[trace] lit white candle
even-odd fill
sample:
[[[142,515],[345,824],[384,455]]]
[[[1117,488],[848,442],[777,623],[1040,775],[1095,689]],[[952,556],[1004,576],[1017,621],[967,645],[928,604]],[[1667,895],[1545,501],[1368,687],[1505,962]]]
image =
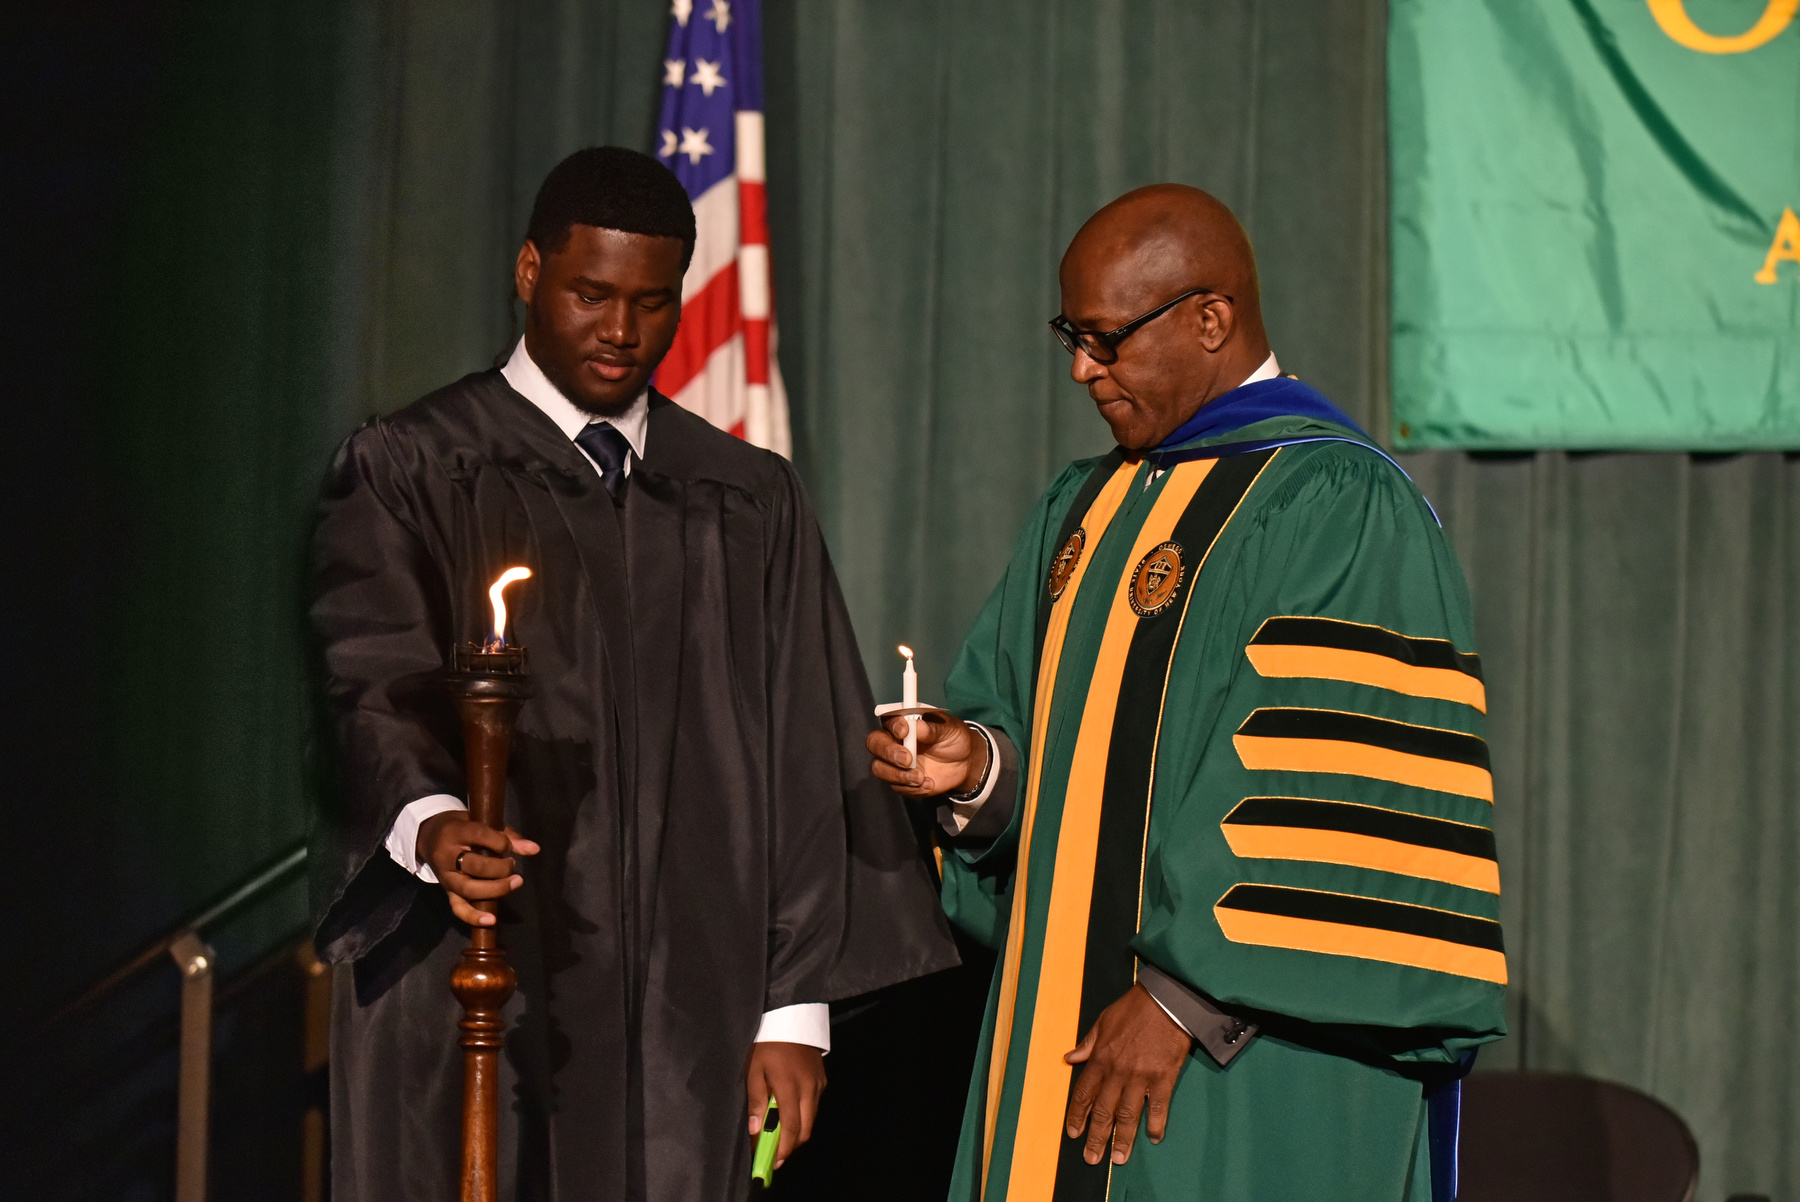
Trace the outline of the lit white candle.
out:
[[[914,663],[914,653],[910,647],[901,644],[897,650],[906,658],[906,664],[903,674],[903,707],[916,707],[918,703],[917,676]],[[916,762],[917,750],[917,731],[918,715],[907,715],[907,733],[904,744],[913,762]]]

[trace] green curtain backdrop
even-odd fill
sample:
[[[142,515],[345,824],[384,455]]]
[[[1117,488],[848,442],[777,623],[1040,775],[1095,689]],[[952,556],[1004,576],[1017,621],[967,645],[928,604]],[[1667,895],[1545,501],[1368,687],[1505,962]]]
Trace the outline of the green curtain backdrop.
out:
[[[26,619],[68,655],[18,750],[42,836],[58,850],[63,890],[27,890],[27,923],[55,949],[38,987],[48,1002],[303,831],[305,702],[293,605],[308,502],[329,447],[357,421],[490,361],[510,335],[507,272],[536,182],[562,152],[598,140],[649,146],[667,7],[662,0],[343,4],[189,2],[131,7],[112,43],[110,103],[44,126],[42,187],[68,245],[20,240],[8,252],[54,283],[42,331],[15,359],[69,365],[43,378],[24,426],[39,490],[22,498]],[[1272,339],[1283,362],[1378,431],[1387,427],[1385,19],[1379,0],[995,0],[772,0],[767,12],[770,190],[783,366],[792,392],[796,457],[822,516],[880,695],[897,689],[895,642],[915,644],[931,696],[1035,493],[1065,460],[1103,448],[1107,435],[1042,323],[1056,311],[1055,267],[1068,237],[1093,208],[1133,185],[1171,178],[1210,187],[1242,214],[1258,246]],[[1792,736],[1800,701],[1800,463],[1778,456],[1435,454],[1403,458],[1443,514],[1470,574],[1488,671],[1516,1031],[1483,1065],[1568,1068],[1644,1087],[1677,1108],[1701,1136],[1704,1202],[1740,1191],[1800,1195],[1800,939],[1800,756]],[[71,136],[122,166],[94,189],[68,190],[58,149]]]
[[[346,6],[337,97],[338,158],[334,165],[332,415],[339,430],[371,413],[392,410],[467,371],[485,368],[514,338],[511,269],[538,185],[555,162],[579,147],[608,142],[650,148],[668,7],[657,0],[391,0]]]
[[[1701,1199],[1714,1202],[1740,1191],[1792,1199],[1800,1184],[1800,1062],[1791,1053],[1800,1020],[1800,743],[1794,738],[1800,693],[1800,459],[1791,456],[1573,455],[1556,453],[1490,458],[1439,453],[1401,457],[1441,512],[1470,578],[1488,683],[1514,1034],[1485,1063],[1582,1072],[1636,1085],[1674,1107],[1694,1129],[1702,1149]]]

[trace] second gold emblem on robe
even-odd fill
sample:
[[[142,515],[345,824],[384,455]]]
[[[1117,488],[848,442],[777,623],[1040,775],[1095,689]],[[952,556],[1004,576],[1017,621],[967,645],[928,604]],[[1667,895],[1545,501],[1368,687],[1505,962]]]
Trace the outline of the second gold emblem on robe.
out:
[[[1168,541],[1153,548],[1140,560],[1132,575],[1129,591],[1129,601],[1134,611],[1141,617],[1151,617],[1161,613],[1172,604],[1182,582],[1184,571],[1181,546],[1176,542]]]

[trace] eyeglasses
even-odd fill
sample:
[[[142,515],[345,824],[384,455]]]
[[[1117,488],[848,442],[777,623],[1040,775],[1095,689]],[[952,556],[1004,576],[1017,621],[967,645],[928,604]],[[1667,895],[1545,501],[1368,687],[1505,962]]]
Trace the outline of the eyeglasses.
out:
[[[1109,332],[1086,331],[1079,329],[1061,315],[1050,320],[1049,324],[1064,347],[1072,356],[1082,351],[1098,363],[1111,364],[1117,360],[1117,348],[1120,343],[1138,329],[1162,315],[1184,300],[1197,295],[1217,294],[1209,288],[1195,288],[1183,293],[1162,305]]]

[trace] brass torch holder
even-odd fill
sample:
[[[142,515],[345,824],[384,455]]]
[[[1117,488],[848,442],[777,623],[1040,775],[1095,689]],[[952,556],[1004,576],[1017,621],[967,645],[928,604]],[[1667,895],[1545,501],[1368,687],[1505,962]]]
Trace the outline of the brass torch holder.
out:
[[[504,1041],[503,1007],[516,988],[516,976],[499,941],[496,927],[474,926],[460,961],[451,974],[451,989],[465,1012],[459,1024],[465,1069],[460,1185],[460,1202],[496,1202],[498,1191],[499,1060]],[[524,647],[487,648],[474,643],[455,646],[445,684],[455,699],[464,732],[469,818],[496,830],[504,830],[507,770],[517,711],[536,690],[527,673]],[[472,902],[477,909],[495,914],[498,900]]]

